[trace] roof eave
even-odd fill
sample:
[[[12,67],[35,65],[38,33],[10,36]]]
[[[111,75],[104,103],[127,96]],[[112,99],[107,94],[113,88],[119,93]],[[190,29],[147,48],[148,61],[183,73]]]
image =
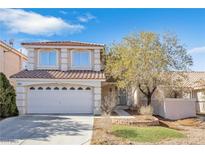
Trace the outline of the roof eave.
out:
[[[59,48],[74,49],[103,49],[106,47],[102,46],[69,46],[61,45],[55,46],[57,45],[53,46],[55,45],[22,45],[22,47],[27,48]]]
[[[26,60],[28,60],[28,57],[16,49],[8,45],[2,41],[0,41],[0,45],[5,48],[8,49],[14,53],[22,57]]]
[[[87,81],[106,81],[106,79],[60,79],[46,78],[24,78],[10,77],[11,78],[17,81],[20,80],[18,81],[23,80],[32,81],[36,80],[35,81],[43,80],[47,81],[45,80],[52,81],[77,81],[81,80],[82,82],[82,80]]]

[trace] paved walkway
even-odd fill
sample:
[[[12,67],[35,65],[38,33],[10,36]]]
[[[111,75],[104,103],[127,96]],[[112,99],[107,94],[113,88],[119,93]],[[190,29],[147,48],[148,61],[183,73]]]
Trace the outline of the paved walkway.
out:
[[[73,116],[51,115],[27,115],[25,116],[21,116],[9,118],[0,121],[0,144],[31,144],[31,145],[35,144],[39,145],[40,144],[75,144],[79,145],[84,144],[89,144],[92,136],[93,124],[93,116]]]
[[[122,109],[115,109],[115,112],[120,116],[132,116],[130,114]]]

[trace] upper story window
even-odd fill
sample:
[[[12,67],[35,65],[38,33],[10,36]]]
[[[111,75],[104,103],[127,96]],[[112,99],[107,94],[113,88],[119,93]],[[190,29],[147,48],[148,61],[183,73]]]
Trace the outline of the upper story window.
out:
[[[91,66],[91,55],[89,51],[73,51],[72,54],[72,66],[74,67],[78,67],[83,68],[81,67],[88,68]]]
[[[42,66],[56,66],[57,64],[57,52],[55,51],[40,51],[39,54],[39,64]]]

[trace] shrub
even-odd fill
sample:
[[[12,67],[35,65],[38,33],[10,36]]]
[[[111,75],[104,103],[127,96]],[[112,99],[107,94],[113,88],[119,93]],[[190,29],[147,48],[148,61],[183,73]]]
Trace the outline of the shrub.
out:
[[[135,113],[134,112],[136,113],[134,114],[140,114],[140,110],[139,112],[140,108],[140,105],[136,104],[138,105],[132,105],[128,108],[132,111],[131,112]]]
[[[9,83],[9,81],[3,73],[0,73],[0,117],[4,118],[5,117],[13,116],[18,115],[18,112],[16,104],[16,96],[14,87]]]
[[[113,91],[110,95],[106,96],[103,97],[103,100],[101,104],[101,108],[102,114],[106,116],[106,115],[110,115],[114,109],[117,103],[116,95]]]
[[[140,109],[140,114],[145,115],[152,115],[153,113],[153,109],[151,105],[147,105],[149,106],[141,106]]]

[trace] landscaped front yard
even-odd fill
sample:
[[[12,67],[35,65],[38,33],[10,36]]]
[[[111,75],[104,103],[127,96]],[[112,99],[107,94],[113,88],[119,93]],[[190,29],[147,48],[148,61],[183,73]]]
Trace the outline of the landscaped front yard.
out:
[[[110,126],[110,128],[107,133],[107,131],[102,127],[102,122],[106,122],[101,118],[95,118],[94,125],[94,130],[92,139],[91,144],[146,144],[205,144],[205,126],[204,122],[200,123],[200,126],[196,124],[195,119],[177,121],[175,122],[173,121],[171,126],[176,125],[172,128],[174,129],[161,126],[141,126],[143,127],[124,125],[118,125],[114,124]]]

